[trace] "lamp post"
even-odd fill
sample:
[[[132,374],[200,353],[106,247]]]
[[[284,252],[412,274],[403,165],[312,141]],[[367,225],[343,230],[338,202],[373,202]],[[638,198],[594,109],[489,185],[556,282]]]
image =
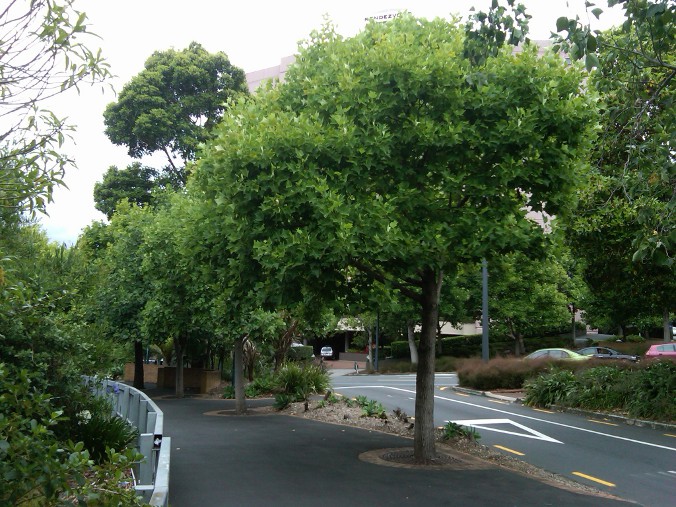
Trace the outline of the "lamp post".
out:
[[[487,262],[485,258],[482,261],[482,358],[483,362],[488,362],[489,358],[489,328],[488,305],[488,279]]]

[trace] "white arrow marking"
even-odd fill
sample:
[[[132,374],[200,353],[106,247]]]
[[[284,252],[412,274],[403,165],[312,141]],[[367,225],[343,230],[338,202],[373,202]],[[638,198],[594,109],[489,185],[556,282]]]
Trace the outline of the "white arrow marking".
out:
[[[526,426],[513,421],[509,419],[478,419],[474,420],[461,420],[451,421],[454,423],[469,427],[480,429],[529,438],[555,443],[563,443],[555,439],[547,436]],[[523,433],[494,428],[486,425],[495,425],[498,424],[506,424],[514,426],[523,430],[526,434]]]

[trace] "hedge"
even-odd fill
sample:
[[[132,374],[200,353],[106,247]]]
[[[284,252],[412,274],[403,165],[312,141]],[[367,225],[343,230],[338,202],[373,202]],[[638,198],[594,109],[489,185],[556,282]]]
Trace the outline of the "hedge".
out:
[[[297,361],[308,360],[312,358],[314,350],[312,346],[297,346],[293,347],[290,347],[287,353],[287,358],[292,361]]]

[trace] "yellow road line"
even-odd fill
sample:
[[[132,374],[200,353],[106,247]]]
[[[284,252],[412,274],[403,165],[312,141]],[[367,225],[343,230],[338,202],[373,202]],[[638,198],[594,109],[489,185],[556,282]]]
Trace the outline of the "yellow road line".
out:
[[[449,386],[443,386],[439,387],[439,390],[443,391],[449,388]]]
[[[499,445],[495,445],[494,443],[494,447],[514,454],[520,456],[524,456],[525,454],[515,450]]]
[[[676,435],[665,433],[667,434],[663,434],[668,437],[676,438]]]
[[[609,482],[584,474],[580,472],[572,472],[572,474],[586,479],[606,486],[610,487],[614,487],[617,486],[613,483]]]
[[[461,396],[469,397],[471,395],[469,395],[465,393],[457,392],[456,390],[455,394]]]
[[[490,402],[501,404],[508,404],[505,402],[500,400],[492,399],[488,399],[489,403]]]
[[[532,410],[545,413],[553,414],[554,412],[549,410],[534,408],[532,408]]]
[[[597,420],[591,419],[586,419],[590,422],[612,426],[619,426],[616,424],[604,421]]]

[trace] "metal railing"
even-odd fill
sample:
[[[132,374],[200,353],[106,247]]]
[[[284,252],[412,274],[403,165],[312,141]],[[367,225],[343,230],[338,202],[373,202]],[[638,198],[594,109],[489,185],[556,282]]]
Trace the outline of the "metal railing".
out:
[[[90,377],[84,377],[85,382],[93,391],[95,395],[105,397],[111,402],[113,413],[119,417],[126,420],[139,430],[137,448],[145,459],[137,465],[135,481],[135,489],[151,506],[164,507],[168,506],[170,455],[171,444],[170,437],[163,437],[163,413],[155,403],[142,392],[131,386],[115,381]]]

